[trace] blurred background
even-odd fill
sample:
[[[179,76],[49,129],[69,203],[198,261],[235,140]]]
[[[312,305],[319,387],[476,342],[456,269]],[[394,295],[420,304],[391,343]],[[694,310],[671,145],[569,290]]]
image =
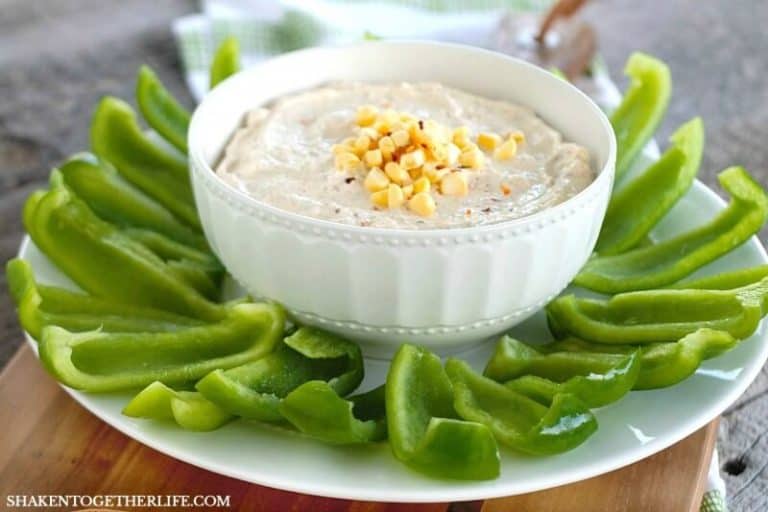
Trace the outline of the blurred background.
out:
[[[194,103],[189,84],[194,81],[184,69],[191,64],[181,54],[171,26],[181,18],[201,11],[201,3],[193,0],[68,0],[64,1],[0,0],[0,245],[0,258],[4,262],[15,254],[22,236],[21,207],[26,196],[46,180],[51,167],[69,154],[87,148],[89,118],[98,99],[106,94],[132,99],[136,69],[142,64],[150,64],[170,90],[190,108]],[[674,87],[670,109],[656,137],[663,144],[675,127],[697,114],[706,122],[707,142],[699,178],[716,188],[715,174],[730,164],[743,164],[764,186],[768,185],[768,36],[764,28],[768,17],[768,1],[756,0],[592,0],[567,24],[555,24],[547,41],[554,47],[544,65],[578,69],[585,54],[587,64],[595,48],[608,73],[622,89],[626,83],[621,70],[629,53],[639,49],[667,61],[672,73]],[[721,426],[720,447],[732,510],[764,510],[768,486],[768,440],[759,434],[768,415],[768,376],[764,371],[746,397],[729,411]],[[528,51],[543,12],[518,17],[501,14],[491,25],[467,30],[446,29],[446,37],[523,55]],[[0,368],[23,340],[7,293],[4,274],[0,279]],[[345,30],[363,35],[368,28],[365,19],[345,20]],[[281,16],[279,9],[271,13],[265,0],[250,0],[260,17]],[[289,46],[314,40],[302,27],[290,33]],[[544,5],[545,1],[508,0],[510,4],[535,9]],[[746,454],[744,463],[728,466],[733,454]],[[313,2],[284,2],[311,10]],[[379,26],[374,35],[389,36],[387,28]],[[418,5],[428,5],[441,0],[415,0]],[[456,0],[456,6],[483,3]],[[571,1],[573,9],[583,2]],[[760,239],[768,241],[765,229]]]

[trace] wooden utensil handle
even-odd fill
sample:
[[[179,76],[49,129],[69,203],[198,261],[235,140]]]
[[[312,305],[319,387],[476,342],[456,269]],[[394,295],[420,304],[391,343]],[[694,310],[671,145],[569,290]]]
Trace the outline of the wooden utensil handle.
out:
[[[543,19],[535,39],[541,44],[545,41],[545,37],[555,22],[562,18],[567,18],[571,16],[586,4],[587,0],[560,0],[552,6]]]

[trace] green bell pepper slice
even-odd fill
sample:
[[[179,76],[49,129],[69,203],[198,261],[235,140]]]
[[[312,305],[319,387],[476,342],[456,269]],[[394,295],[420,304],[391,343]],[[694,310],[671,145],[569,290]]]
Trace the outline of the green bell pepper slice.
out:
[[[273,350],[283,330],[284,313],[278,306],[267,304],[240,303],[228,307],[226,315],[220,322],[181,329],[174,332],[142,333],[111,333],[99,331],[73,333],[56,326],[44,327],[39,345],[41,361],[55,378],[69,387],[90,392],[103,392],[131,389],[146,386],[155,381],[160,381],[166,384],[180,384],[196,380],[217,369],[236,367],[264,356]]]
[[[177,277],[164,261],[143,245],[126,236],[120,229],[96,216],[85,203],[77,198],[63,184],[53,182],[48,192],[31,195],[25,206],[23,218],[26,229],[37,246],[55,264],[84,290],[96,296],[138,306],[162,309],[183,315],[213,321],[223,317],[222,307],[209,301],[193,288]]]
[[[172,420],[183,429],[202,432],[216,430],[231,420],[233,416],[224,411],[198,393],[196,392],[174,390],[161,382],[155,381],[146,387],[133,398],[121,412],[129,417],[159,420]]]
[[[147,229],[135,228],[124,228],[123,233],[130,238],[140,243],[150,250],[165,261],[187,261],[198,266],[202,269],[213,274],[222,274],[224,269],[216,257],[210,252],[198,249],[172,239],[161,233]]]
[[[6,275],[11,293],[18,310],[18,314],[21,325],[34,339],[39,340],[44,327],[54,325],[76,332],[100,329],[109,332],[142,332],[175,331],[182,328],[203,324],[199,320],[159,310],[116,303],[57,287],[40,285],[36,283],[32,269],[28,262],[17,258],[9,261],[6,265]]]
[[[768,264],[742,269],[741,269],[684,281],[668,286],[674,289],[701,289],[724,290],[738,288],[754,284],[768,277]]]
[[[209,274],[206,269],[193,262],[186,260],[172,260],[166,262],[168,268],[174,276],[194,289],[208,300],[216,302],[221,298],[221,288],[220,288],[222,273],[217,272],[213,275]]]
[[[453,392],[451,383],[438,357],[425,349],[404,343],[400,348],[393,359],[386,381],[386,414],[390,445],[395,457],[419,472],[435,477],[470,480],[496,479],[500,471],[500,458],[495,438],[488,427],[478,422],[459,420],[453,405]]]
[[[601,255],[618,254],[638,246],[647,236],[650,231],[674,205],[690,187],[698,171],[702,156],[704,140],[704,129],[700,118],[695,118],[680,127],[670,138],[671,145],[659,159],[629,184],[614,194],[610,201],[595,250]]]
[[[271,422],[283,421],[284,417],[280,410],[280,403],[289,393],[308,381],[324,381],[338,396],[345,396],[354,390],[362,380],[364,374],[362,355],[356,344],[321,330],[309,327],[302,327],[284,339],[282,344],[271,355],[238,367],[214,371],[199,381],[196,387],[204,396],[232,414],[245,418]]]
[[[464,419],[478,422],[488,426],[499,441],[519,452],[536,455],[551,455],[571,450],[585,442],[597,429],[597,420],[585,404],[571,394],[555,394],[548,407],[508,387],[475,373],[466,362],[450,358],[446,364],[446,371],[454,387],[454,407]]]
[[[91,128],[91,146],[94,153],[100,157],[112,163],[124,178],[161,204],[170,211],[180,220],[195,229],[200,229],[200,223],[195,206],[190,181],[187,163],[184,159],[169,152],[152,142],[139,126],[135,113],[128,103],[113,97],[105,97],[100,101],[93,116]]]
[[[384,387],[382,386],[362,395],[346,400],[340,397],[327,382],[314,380],[304,383],[289,393],[279,404],[279,411],[291,424],[304,434],[331,444],[357,444],[378,441],[386,438],[386,428],[384,402]]]
[[[210,69],[210,73],[209,88],[212,89],[221,82],[230,76],[236,73],[240,70],[240,63],[239,44],[237,39],[233,36],[229,36],[223,40],[215,52]]]
[[[207,299],[215,301],[219,299],[221,283],[225,273],[224,268],[218,260],[212,253],[193,248],[175,241],[157,232],[141,229],[127,228],[122,231],[126,236],[142,244],[165,262],[172,274],[196,290]]]
[[[556,299],[546,307],[550,328],[556,337],[561,338],[570,335],[601,343],[647,343],[661,341],[673,341],[702,327],[725,331],[740,339],[749,337],[757,328],[762,318],[768,311],[768,277],[756,283],[730,290],[665,289],[623,293],[616,295],[607,300],[579,298],[571,294]]]
[[[140,68],[137,78],[136,91],[136,98],[139,109],[147,123],[162,137],[183,153],[187,154],[187,133],[191,115],[173,96],[163,85],[152,69],[145,65]]]
[[[746,241],[762,227],[768,217],[768,199],[762,187],[741,167],[732,167],[722,171],[718,177],[722,187],[732,195],[729,205],[708,223],[698,228],[657,244],[632,250],[619,255],[599,256],[588,261],[573,281],[577,285],[599,292],[610,294],[638,290],[658,288],[676,282],[689,275],[699,268],[729,252]]]
[[[565,394],[572,395],[591,408],[601,407],[617,401],[624,397],[635,385],[640,372],[640,358],[639,351],[635,350],[624,357],[614,366],[604,373],[590,373],[586,375],[577,375],[563,382],[556,382],[534,375],[525,375],[504,383],[507,387],[540,403],[549,406],[557,394]]]
[[[504,382],[527,375],[532,375],[558,382],[565,382],[572,378],[592,374],[606,374],[626,360],[626,356],[639,350],[640,370],[632,389],[638,390],[662,388],[676,384],[693,374],[703,361],[717,356],[736,346],[738,340],[726,332],[703,328],[682,337],[679,341],[638,346],[632,345],[606,345],[570,338],[542,346],[533,347],[509,337],[502,338],[498,345],[485,370],[485,375],[495,381]]]
[[[181,222],[166,208],[121,178],[115,168],[108,162],[90,153],[79,153],[68,159],[59,169],[62,178],[67,187],[86,203],[102,219],[122,227],[131,227],[155,231],[181,243],[203,251],[209,251],[207,243],[201,233]]]
[[[651,138],[666,112],[672,87],[669,69],[662,61],[637,51],[631,55],[625,66],[625,73],[631,81],[619,106],[609,117],[616,135],[617,147],[616,179],[620,179],[629,169],[633,161]]]

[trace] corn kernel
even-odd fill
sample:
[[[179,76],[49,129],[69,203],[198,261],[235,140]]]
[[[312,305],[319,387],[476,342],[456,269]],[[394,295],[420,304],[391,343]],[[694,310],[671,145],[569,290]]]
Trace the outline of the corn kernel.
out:
[[[518,130],[519,131],[514,131],[510,133],[508,138],[514,139],[517,144],[519,145],[525,142],[525,136],[522,132]]]
[[[377,130],[380,135],[386,134],[392,131],[392,126],[389,122],[379,119],[374,123],[373,128]]]
[[[378,139],[380,136],[378,130],[374,129],[375,128],[368,126],[370,127],[361,128],[358,133],[362,136],[366,136],[370,138],[371,141],[379,140]]]
[[[501,138],[498,134],[486,132],[483,132],[478,135],[477,140],[478,146],[485,150],[491,151],[495,149],[501,142]]]
[[[338,154],[346,152],[349,152],[353,149],[351,148],[345,144],[334,144],[331,146],[331,150],[334,155],[338,155]]]
[[[381,113],[380,120],[381,120],[391,125],[400,121],[401,117],[399,113],[392,109],[386,109]]]
[[[471,142],[469,136],[469,128],[465,126],[461,126],[453,130],[452,137],[452,142],[462,149],[468,145]]]
[[[428,120],[424,123],[424,127],[421,131],[429,142],[436,143],[443,139],[443,132],[440,125],[433,120]]]
[[[431,216],[436,209],[436,206],[434,200],[431,195],[425,192],[414,194],[408,203],[408,209],[421,216],[426,217]]]
[[[398,185],[394,184],[390,184],[387,190],[387,206],[391,209],[395,209],[401,207],[405,200],[404,194],[402,188]]]
[[[432,183],[439,183],[444,177],[450,173],[450,169],[445,168],[439,169],[434,166],[427,168],[425,167],[423,174]]]
[[[388,189],[383,190],[372,193],[370,197],[373,204],[376,206],[383,208],[388,208]]]
[[[339,170],[343,171],[352,172],[357,170],[361,167],[361,162],[357,155],[353,153],[349,152],[340,152],[335,157],[335,165]]]
[[[361,135],[357,137],[354,143],[354,148],[359,152],[363,152],[363,153],[369,149],[372,141],[371,138],[366,135]]]
[[[430,172],[434,172],[440,164],[434,161],[426,161],[422,166],[422,167],[418,169],[420,170],[422,174],[425,174]]]
[[[447,146],[447,156],[446,161],[447,165],[452,166],[456,165],[458,163],[461,153],[461,149],[456,145],[450,142]]]
[[[411,177],[408,172],[395,162],[390,162],[385,165],[384,170],[387,176],[395,183],[402,185],[407,184],[411,182]]]
[[[432,143],[429,147],[431,153],[434,159],[439,162],[447,162],[449,155],[449,150],[447,145],[438,143]]]
[[[494,155],[495,158],[501,160],[506,160],[514,158],[517,152],[517,143],[514,138],[510,138],[495,150]]]
[[[404,196],[406,200],[411,198],[414,192],[414,187],[413,183],[408,185],[402,187],[402,188]]]
[[[484,155],[476,146],[473,148],[469,148],[463,151],[462,152],[459,158],[459,163],[463,166],[468,167],[472,169],[478,169],[483,166],[484,160]]]
[[[381,151],[383,156],[387,159],[391,159],[393,154],[396,149],[396,145],[390,136],[385,136],[378,140],[378,147]]]
[[[378,114],[378,109],[372,105],[360,106],[357,111],[356,122],[359,126],[367,126],[371,125],[375,121]]]
[[[468,181],[465,173],[459,172],[454,172],[445,176],[440,183],[440,190],[444,195],[457,196],[464,196],[468,194]]]
[[[400,161],[401,166],[407,169],[411,169],[422,166],[425,161],[425,155],[423,149],[416,149],[416,150],[403,154]]]
[[[365,163],[370,167],[377,167],[383,165],[383,156],[381,150],[377,149],[373,149],[375,150],[370,150],[365,153],[364,158]]]
[[[430,188],[430,180],[425,176],[424,176],[414,181],[413,186],[413,191],[416,193],[429,192]]]
[[[408,131],[404,129],[400,129],[395,131],[391,134],[391,138],[397,147],[404,147],[408,145],[410,141],[410,135]]]
[[[375,167],[369,171],[364,181],[365,188],[370,192],[375,192],[386,189],[390,183],[390,181],[386,174],[379,168]]]

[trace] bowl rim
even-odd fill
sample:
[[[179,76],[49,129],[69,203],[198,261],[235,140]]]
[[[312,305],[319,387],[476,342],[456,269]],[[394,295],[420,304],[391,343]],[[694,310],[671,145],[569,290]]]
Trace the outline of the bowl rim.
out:
[[[239,203],[251,206],[251,212],[260,210],[275,218],[291,223],[336,231],[379,237],[402,237],[406,236],[419,238],[501,232],[526,226],[533,223],[545,223],[554,219],[566,218],[572,210],[602,187],[613,188],[617,148],[615,133],[607,116],[591,98],[571,83],[525,60],[488,49],[463,44],[426,40],[404,40],[366,41],[360,43],[331,45],[306,48],[278,55],[234,74],[209,91],[195,108],[190,121],[188,136],[189,155],[192,172]],[[467,226],[419,229],[361,226],[317,218],[279,208],[250,195],[222,179],[202,155],[202,144],[196,143],[205,133],[205,127],[201,126],[200,113],[207,105],[227,95],[227,84],[259,73],[261,66],[275,61],[295,59],[307,55],[378,47],[383,46],[418,46],[489,55],[495,58],[516,63],[531,73],[543,76],[545,80],[558,80],[564,86],[573,90],[592,109],[608,136],[608,153],[604,164],[593,181],[581,191],[558,204],[525,216],[492,223]]]

